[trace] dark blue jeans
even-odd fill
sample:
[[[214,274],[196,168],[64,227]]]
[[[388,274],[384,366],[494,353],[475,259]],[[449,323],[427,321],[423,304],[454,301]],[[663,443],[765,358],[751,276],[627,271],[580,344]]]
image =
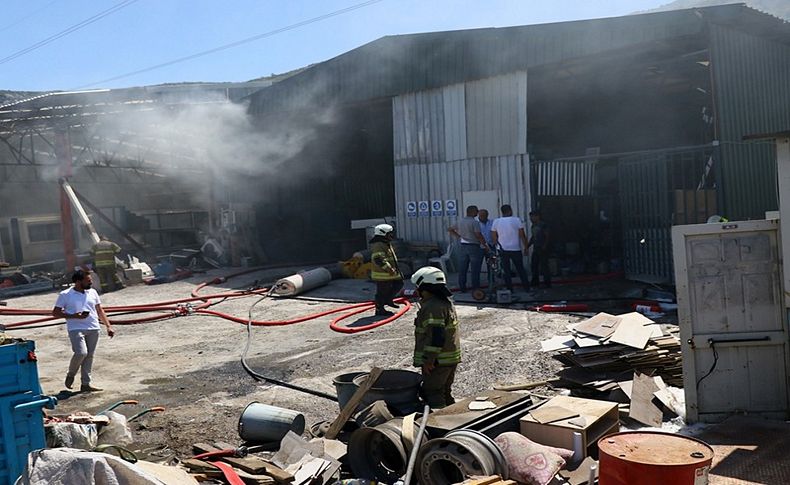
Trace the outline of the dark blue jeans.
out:
[[[513,288],[511,272],[511,261],[514,267],[525,290],[530,290],[530,281],[527,277],[527,274],[523,262],[523,256],[522,251],[506,251],[502,250],[502,264],[506,286],[509,290],[513,291]]]
[[[480,276],[484,253],[483,249],[479,245],[473,244],[460,244],[460,263],[458,280],[460,289],[463,292],[467,290],[467,273],[471,267],[471,285],[474,290],[480,287]]]

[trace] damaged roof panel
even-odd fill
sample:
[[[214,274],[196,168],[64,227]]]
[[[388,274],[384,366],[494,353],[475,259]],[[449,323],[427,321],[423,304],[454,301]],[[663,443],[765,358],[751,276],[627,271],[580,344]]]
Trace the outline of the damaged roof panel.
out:
[[[301,108],[333,102],[348,102],[386,97],[473,80],[645,44],[658,43],[679,38],[705,36],[707,21],[749,30],[755,34],[790,43],[790,26],[782,20],[739,4],[601,19],[503,28],[490,28],[393,36],[387,36],[319,64],[252,96],[251,112],[261,114]]]

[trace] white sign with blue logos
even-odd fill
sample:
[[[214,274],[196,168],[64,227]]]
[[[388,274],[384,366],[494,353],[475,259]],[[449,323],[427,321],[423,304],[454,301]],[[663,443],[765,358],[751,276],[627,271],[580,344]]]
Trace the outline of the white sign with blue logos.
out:
[[[440,200],[433,200],[431,206],[431,215],[434,217],[441,217],[443,214],[443,202]]]
[[[419,217],[428,217],[430,214],[430,206],[429,201],[419,201],[418,207]]]
[[[406,204],[407,213],[407,217],[417,217],[417,202],[415,201],[408,201]]]
[[[457,216],[457,204],[456,200],[448,200],[446,201],[445,202],[445,210],[447,216]]]

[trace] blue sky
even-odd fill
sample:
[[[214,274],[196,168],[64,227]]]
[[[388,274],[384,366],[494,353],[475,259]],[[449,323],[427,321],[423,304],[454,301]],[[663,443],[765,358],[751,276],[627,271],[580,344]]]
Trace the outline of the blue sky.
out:
[[[286,26],[357,4],[364,0],[138,0],[133,3],[83,28],[12,60],[0,61],[0,89],[45,91],[70,89],[90,84]],[[296,68],[330,58],[385,35],[433,31],[543,23],[623,15],[656,7],[669,0],[384,0],[360,9],[218,53],[95,86],[111,88],[186,81],[243,81]],[[3,0],[0,21],[0,60],[122,2],[77,0]]]

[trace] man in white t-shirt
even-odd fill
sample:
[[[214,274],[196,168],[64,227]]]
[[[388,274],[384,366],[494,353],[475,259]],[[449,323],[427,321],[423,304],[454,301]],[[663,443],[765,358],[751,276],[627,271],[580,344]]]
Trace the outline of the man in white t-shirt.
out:
[[[56,318],[65,318],[73,353],[65,381],[65,387],[71,389],[78,371],[81,371],[81,384],[80,391],[85,392],[94,392],[103,390],[91,385],[91,371],[93,360],[99,337],[100,327],[100,322],[106,326],[108,335],[111,339],[115,335],[107,316],[101,306],[101,302],[97,291],[92,288],[92,281],[89,273],[78,270],[72,276],[73,287],[63,291],[59,294],[52,313]]]
[[[520,218],[513,216],[511,205],[505,204],[500,209],[502,217],[498,218],[493,222],[491,234],[493,244],[501,248],[504,277],[507,288],[513,292],[511,272],[511,261],[515,267],[518,275],[525,290],[530,291],[530,281],[527,276],[523,261],[523,255],[527,250],[528,243],[523,223]]]

